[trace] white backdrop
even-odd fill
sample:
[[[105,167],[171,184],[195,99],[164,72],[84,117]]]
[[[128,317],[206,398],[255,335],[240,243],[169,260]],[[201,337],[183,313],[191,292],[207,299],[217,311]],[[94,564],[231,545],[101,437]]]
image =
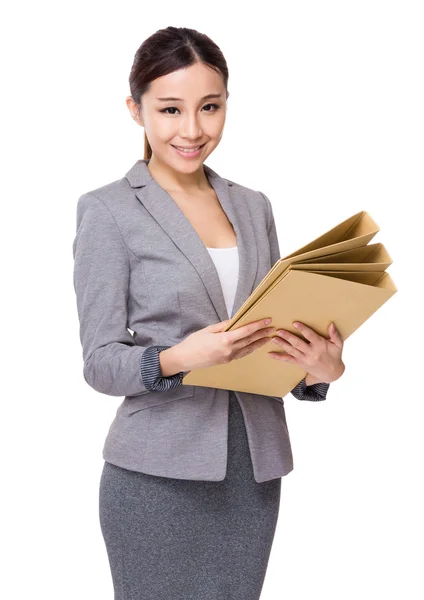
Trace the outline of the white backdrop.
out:
[[[221,144],[205,162],[224,177],[267,194],[272,202],[283,257],[361,209],[368,211],[381,227],[373,242],[383,242],[394,260],[388,271],[400,291],[345,342],[343,357],[347,371],[331,386],[325,403],[301,402],[287,395],[285,406],[294,455],[295,470],[283,478],[280,515],[261,600],[374,600],[382,598],[423,599],[423,369],[421,267],[424,138],[423,35],[422,2],[359,0],[354,1],[229,3],[167,2],[22,2],[2,12],[2,229],[3,313],[2,528],[4,597],[10,600],[38,597],[48,600],[113,600],[112,580],[98,520],[98,491],[104,438],[121,399],[98,394],[84,382],[72,272],[77,198],[83,193],[122,177],[143,153],[143,131],[130,117],[125,101],[134,53],[146,36],[169,25],[191,27],[208,34],[222,49],[230,70],[227,122]]]

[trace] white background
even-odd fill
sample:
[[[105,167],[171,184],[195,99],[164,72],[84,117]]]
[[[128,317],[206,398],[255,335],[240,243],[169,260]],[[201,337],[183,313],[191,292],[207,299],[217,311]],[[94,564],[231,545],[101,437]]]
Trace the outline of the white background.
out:
[[[72,272],[77,198],[83,193],[122,177],[143,153],[143,131],[130,117],[124,98],[129,94],[128,77],[135,52],[145,38],[168,25],[192,27],[210,36],[223,50],[230,72],[227,123],[221,144],[205,162],[220,175],[267,194],[272,202],[283,257],[362,209],[369,212],[381,228],[373,242],[383,242],[394,261],[388,270],[399,292],[345,342],[343,357],[347,371],[331,386],[325,403],[300,402],[288,394],[285,404],[296,468],[282,480],[280,515],[261,600],[373,600],[384,598],[423,600],[423,403],[422,246],[423,162],[424,156],[423,19],[421,2],[371,0],[274,3],[263,1],[255,3],[200,2],[21,2],[3,11],[1,30],[2,80],[2,269],[3,273],[2,376],[2,587],[8,600],[39,597],[48,600],[113,600],[112,580],[98,520],[98,485],[103,462],[100,451],[120,399],[99,394],[84,382]]]

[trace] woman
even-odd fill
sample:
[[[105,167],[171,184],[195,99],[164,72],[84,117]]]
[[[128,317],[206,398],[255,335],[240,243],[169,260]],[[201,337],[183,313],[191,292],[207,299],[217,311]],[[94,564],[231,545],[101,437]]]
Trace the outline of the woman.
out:
[[[293,464],[282,398],[182,384],[182,377],[190,370],[236,360],[271,341],[271,333],[277,345],[270,359],[295,361],[309,373],[291,392],[300,400],[324,400],[330,383],[343,374],[342,341],[337,331],[329,331],[329,339],[322,338],[305,324],[299,324],[307,342],[289,332],[277,331],[262,320],[224,333],[230,313],[234,314],[280,256],[270,201],[265,195],[225,179],[203,164],[221,140],[226,114],[228,70],[220,49],[206,36],[192,29],[169,27],[146,39],[135,55],[127,105],[133,119],[145,130],[145,159],[137,161],[123,178],[82,195],[78,201],[74,275],[86,381],[100,393],[125,397],[108,432],[103,452],[104,463],[100,484],[100,522],[110,563],[116,600],[257,600],[261,593],[279,511],[281,477],[292,470]]]

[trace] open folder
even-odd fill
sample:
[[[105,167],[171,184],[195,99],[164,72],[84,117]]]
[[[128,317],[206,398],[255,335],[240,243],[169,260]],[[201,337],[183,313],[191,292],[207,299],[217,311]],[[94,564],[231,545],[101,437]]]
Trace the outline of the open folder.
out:
[[[251,322],[270,317],[276,329],[285,329],[304,339],[301,333],[292,326],[292,322],[299,321],[315,330],[319,335],[328,338],[328,327],[333,321],[344,341],[398,291],[386,269],[393,261],[382,243],[368,244],[380,229],[367,211],[361,211],[344,221],[310,243],[284,258],[279,259],[231,319],[224,331],[232,330]],[[270,341],[243,358],[233,360],[226,364],[191,370],[183,377],[182,384],[210,387],[281,397],[286,396],[308,373],[297,365],[278,360],[266,355],[270,351],[283,352],[282,348],[274,343]]]

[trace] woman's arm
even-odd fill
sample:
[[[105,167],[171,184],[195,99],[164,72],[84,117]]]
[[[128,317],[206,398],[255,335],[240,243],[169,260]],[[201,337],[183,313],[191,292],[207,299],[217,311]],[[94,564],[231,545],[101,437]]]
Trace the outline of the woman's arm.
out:
[[[83,372],[86,381],[95,391],[114,396],[138,395],[151,390],[168,389],[180,384],[181,374],[158,380],[157,373],[157,349],[153,346],[145,347],[136,345],[132,336],[127,329],[127,302],[130,270],[129,259],[129,252],[116,222],[108,207],[98,198],[91,193],[86,193],[79,198],[77,206],[77,230],[73,245],[74,267],[74,285],[76,296],[84,363]]]

